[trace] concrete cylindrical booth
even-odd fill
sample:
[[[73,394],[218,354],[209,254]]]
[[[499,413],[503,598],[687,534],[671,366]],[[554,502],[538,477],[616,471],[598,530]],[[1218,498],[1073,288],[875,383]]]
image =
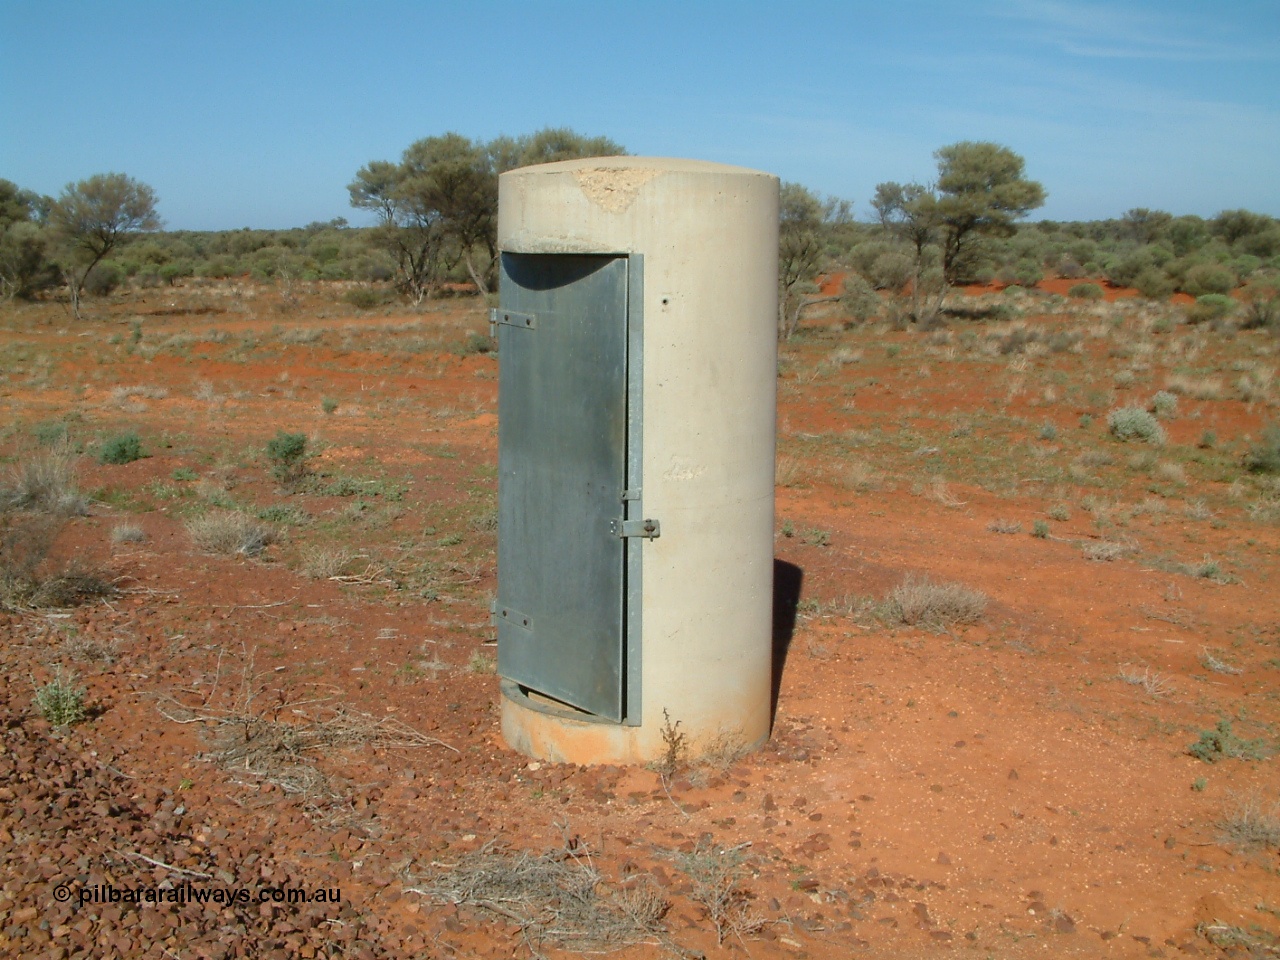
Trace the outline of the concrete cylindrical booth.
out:
[[[513,748],[540,759],[581,763],[636,763],[664,755],[664,732],[678,731],[693,754],[724,737],[752,747],[767,738],[771,721],[778,179],[770,174],[707,162],[614,156],[515,169],[501,176],[499,205],[500,305],[491,315],[499,346],[499,474],[497,623],[504,737]]]

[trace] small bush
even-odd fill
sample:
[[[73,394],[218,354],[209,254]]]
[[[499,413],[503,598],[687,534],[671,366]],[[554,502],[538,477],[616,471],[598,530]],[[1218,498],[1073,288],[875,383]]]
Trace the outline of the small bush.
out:
[[[1234,811],[1219,824],[1224,842],[1246,851],[1280,849],[1280,804],[1263,802],[1255,793],[1238,800]]]
[[[1164,270],[1155,267],[1151,267],[1141,271],[1133,281],[1133,285],[1143,297],[1155,300],[1166,300],[1175,292],[1175,283]]]
[[[985,595],[957,583],[932,581],[926,577],[917,578],[909,575],[901,584],[891,590],[885,599],[884,613],[891,623],[935,629],[943,629],[952,625],[977,623],[981,618],[989,601]]]
[[[1167,391],[1159,391],[1153,397],[1151,403],[1151,410],[1159,419],[1170,419],[1176,414],[1178,399],[1176,395]]]
[[[118,267],[111,263],[101,262],[92,268],[84,279],[83,288],[86,292],[94,296],[106,296],[116,289],[122,281],[123,276]]]
[[[86,715],[84,702],[85,690],[75,686],[75,674],[69,672],[64,674],[60,667],[56,672],[53,680],[36,690],[34,704],[40,715],[55,727],[66,727],[82,721]]]
[[[1073,285],[1068,291],[1068,295],[1073,298],[1084,300],[1099,300],[1103,299],[1105,294],[1103,288],[1095,283],[1087,282]]]
[[[1253,282],[1242,289],[1243,313],[1241,320],[1241,329],[1280,329],[1280,294],[1275,285]]]
[[[267,443],[266,453],[271,465],[271,473],[274,479],[283,484],[289,485],[298,483],[307,473],[307,438],[305,434],[278,431],[277,435]]]
[[[1033,524],[1031,536],[1035,538],[1044,539],[1048,538],[1049,534],[1049,527],[1047,522],[1043,520],[1037,519]]]
[[[78,491],[75,480],[75,457],[69,448],[64,445],[37,454],[12,469],[9,484],[0,487],[0,509],[13,507],[64,516],[79,516],[87,513],[87,501]]]
[[[138,524],[124,523],[114,527],[111,533],[111,539],[113,543],[136,543],[145,542],[146,538],[145,530]]]
[[[1198,297],[1188,313],[1188,320],[1193,323],[1211,322],[1222,319],[1235,311],[1237,304],[1232,298],[1223,294],[1208,294]]]
[[[1238,279],[1231,269],[1221,264],[1213,263],[1201,263],[1192,267],[1185,273],[1181,288],[1187,293],[1198,298],[1207,294],[1228,294],[1236,285]]]
[[[1223,758],[1234,758],[1252,760],[1262,760],[1271,753],[1262,739],[1252,740],[1244,740],[1234,734],[1230,721],[1224,719],[1219,721],[1214,729],[1201,731],[1199,739],[1188,746],[1188,754],[1205,762],[1213,763]]]
[[[69,433],[67,424],[61,421],[46,421],[34,426],[32,431],[38,444],[47,447],[60,446],[69,442]]]
[[[358,287],[347,291],[343,296],[344,301],[358,309],[367,310],[374,309],[381,305],[383,298],[376,289],[365,287]]]
[[[1253,445],[1245,455],[1243,462],[1245,469],[1252,473],[1280,474],[1280,426],[1270,425],[1264,429],[1262,439]]]
[[[858,322],[864,322],[877,315],[881,308],[882,303],[873,286],[859,274],[850,274],[844,281],[840,303],[852,319]]]
[[[323,412],[328,415],[332,415],[338,409],[338,401],[332,398],[326,397],[321,400],[321,407]]]
[[[276,537],[272,528],[247,515],[231,511],[212,511],[189,519],[186,523],[187,531],[195,545],[206,552],[225,555],[239,554],[249,556],[258,556]]]
[[[487,354],[493,352],[496,348],[496,340],[484,334],[473,332],[468,334],[466,340],[453,351],[460,356],[469,356],[477,354]]]
[[[124,465],[143,458],[141,440],[137,433],[132,431],[109,438],[104,441],[99,449],[97,457],[100,463],[111,465]]]
[[[1144,409],[1130,406],[1113,410],[1108,416],[1108,426],[1110,431],[1118,440],[1125,441],[1139,439],[1149,443],[1162,444],[1165,438],[1164,430],[1153,415]]]

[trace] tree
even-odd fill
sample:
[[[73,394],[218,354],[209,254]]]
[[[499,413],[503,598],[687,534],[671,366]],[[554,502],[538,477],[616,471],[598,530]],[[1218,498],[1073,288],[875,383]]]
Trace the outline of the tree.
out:
[[[15,296],[27,297],[51,282],[52,268],[47,259],[47,248],[45,232],[39,223],[47,216],[49,201],[6,180],[0,178],[0,299],[10,299]]]
[[[939,149],[934,155],[938,163],[938,178],[934,185],[883,183],[877,186],[872,205],[883,228],[912,248],[914,260],[911,282],[911,318],[917,321],[930,321],[940,309],[948,287],[961,279],[976,266],[983,236],[1010,237],[1016,232],[1016,221],[1044,203],[1045,191],[1039,183],[1025,179],[1023,159],[1008,148],[991,143],[965,141]]]
[[[137,232],[160,229],[161,222],[156,213],[156,197],[151,187],[121,173],[98,174],[74,184],[68,184],[49,210],[49,224],[60,252],[60,267],[68,285],[74,317],[80,319],[81,296],[88,273],[113,250]]]
[[[1154,242],[1173,219],[1171,213],[1145,208],[1134,208],[1125,212],[1121,218],[1122,226],[1131,238],[1141,244],[1149,244]]]
[[[789,339],[798,325],[806,286],[810,285],[817,274],[821,263],[822,246],[818,233],[821,223],[821,203],[816,196],[800,184],[787,182],[780,185],[779,202],[778,336],[780,340]]]
[[[372,238],[396,260],[399,286],[418,304],[437,285],[444,273],[462,262],[481,294],[490,292],[495,271],[498,176],[507,169],[557,160],[626,153],[622,147],[605,137],[585,137],[565,128],[550,128],[518,138],[502,136],[485,145],[453,132],[417,141],[404,150],[399,164],[375,160],[360,170],[349,188],[352,206],[373,212],[379,219]]]
[[[937,214],[942,230],[942,267],[946,283],[956,283],[961,268],[967,266],[977,239],[983,236],[1009,237],[1016,233],[1015,221],[1044,204],[1046,194],[1042,184],[1024,178],[1024,159],[1008,148],[992,143],[966,141],[942,148],[935,153],[939,172],[936,190]]]

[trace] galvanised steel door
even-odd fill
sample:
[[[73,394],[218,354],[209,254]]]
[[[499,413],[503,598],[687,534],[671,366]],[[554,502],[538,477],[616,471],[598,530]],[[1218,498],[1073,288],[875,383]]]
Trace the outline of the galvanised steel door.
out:
[[[499,346],[499,452],[498,591],[495,609],[499,645],[498,672],[503,677],[601,717],[620,721],[623,712],[625,543],[611,524],[622,516],[627,460],[628,259],[620,256],[519,254],[501,254],[500,309],[494,313]]]

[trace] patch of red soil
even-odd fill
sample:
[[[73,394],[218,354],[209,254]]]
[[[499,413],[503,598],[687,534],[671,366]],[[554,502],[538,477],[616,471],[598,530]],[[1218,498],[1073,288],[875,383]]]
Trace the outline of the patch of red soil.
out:
[[[145,315],[143,350],[108,344],[102,327],[55,326],[37,311],[7,317],[11,339],[53,359],[44,383],[24,366],[0,386],[2,416],[25,436],[37,421],[66,418],[79,438],[138,428],[152,456],[122,467],[83,461],[81,483],[104,496],[65,529],[57,551],[110,572],[123,592],[112,601],[52,614],[0,614],[4,752],[0,759],[0,945],[14,956],[321,955],[460,956],[526,956],[530,946],[516,925],[421,894],[428,880],[495,843],[536,851],[578,844],[611,881],[653,883],[669,903],[668,935],[688,955],[792,957],[1127,957],[1216,955],[1203,923],[1275,933],[1280,893],[1275,850],[1240,851],[1219,838],[1241,798],[1276,796],[1275,761],[1202,763],[1186,747],[1224,715],[1244,738],[1273,737],[1280,539],[1275,525],[1246,524],[1246,504],[1226,497],[1229,460],[1186,464],[1221,524],[1183,521],[1180,503],[1139,472],[1074,490],[1036,465],[1066,463],[1104,428],[1080,426],[1089,381],[1108,360],[1108,343],[1027,359],[1021,372],[980,359],[947,359],[921,334],[841,331],[788,348],[797,370],[816,369],[839,349],[859,351],[820,377],[783,376],[779,438],[799,477],[778,490],[778,557],[801,572],[799,620],[779,635],[779,701],[770,743],[724,770],[691,767],[666,780],[651,770],[531,763],[501,742],[486,599],[494,586],[492,534],[477,509],[494,490],[496,358],[451,352],[485,323],[478,303],[456,302],[430,314],[315,316],[334,307],[318,298],[296,320],[149,316],[153,303],[121,305],[121,316]],[[177,883],[184,870],[241,884],[341,885],[342,906],[249,913],[54,907],[57,883]],[[213,762],[239,715],[301,729],[336,712],[404,723],[431,741],[335,746],[294,759],[324,779],[281,786],[256,762]],[[182,521],[195,473],[253,509],[295,507],[307,515],[259,559],[207,556],[195,549]],[[886,624],[862,608],[912,574],[959,581],[991,598],[982,622],[941,632]],[[706,899],[679,867],[680,856],[708,843],[748,857],[737,883],[759,932],[718,941]],[[322,450],[312,469],[370,484],[364,494],[284,493],[268,478],[260,450],[277,429],[306,432]],[[1184,448],[1207,426],[1229,447],[1266,420],[1265,404],[1182,398],[1170,440]],[[94,715],[61,734],[35,715],[31,691],[62,661],[78,669]],[[299,552],[335,529],[359,560],[344,579],[308,579],[297,572]],[[963,440],[975,451],[1037,449],[1011,489],[990,486],[955,451]],[[1216,582],[1173,569],[1209,554],[1240,574],[1236,583]],[[1081,548],[1105,537],[1141,545],[1115,562],[1088,562]],[[1118,402],[1143,400],[1171,369],[1154,362],[1145,384],[1115,390]],[[1072,506],[1044,539],[1028,535],[1057,498]],[[236,337],[150,350],[173,336],[218,330]],[[1240,673],[1212,673],[1201,665],[1205,649],[1225,651]],[[1169,684],[1158,696],[1122,679],[1146,670]],[[144,542],[113,542],[112,530],[126,521],[143,527]],[[281,341],[275,324],[322,334],[314,343]],[[1114,526],[1100,527],[1078,501],[1093,495]],[[1207,345],[1199,363],[1226,367],[1224,344]],[[1059,387],[1053,401],[1025,382],[1032,372]],[[669,955],[651,943],[620,951],[624,958]],[[1144,498],[1168,502],[1115,523]],[[992,532],[994,518],[1022,525],[1017,536]],[[118,398],[114,388],[137,385],[155,394]],[[860,463],[874,474],[863,485],[846,478]],[[1052,443],[1036,438],[1046,420],[1061,432]],[[1062,320],[1035,319],[1048,336]]]

